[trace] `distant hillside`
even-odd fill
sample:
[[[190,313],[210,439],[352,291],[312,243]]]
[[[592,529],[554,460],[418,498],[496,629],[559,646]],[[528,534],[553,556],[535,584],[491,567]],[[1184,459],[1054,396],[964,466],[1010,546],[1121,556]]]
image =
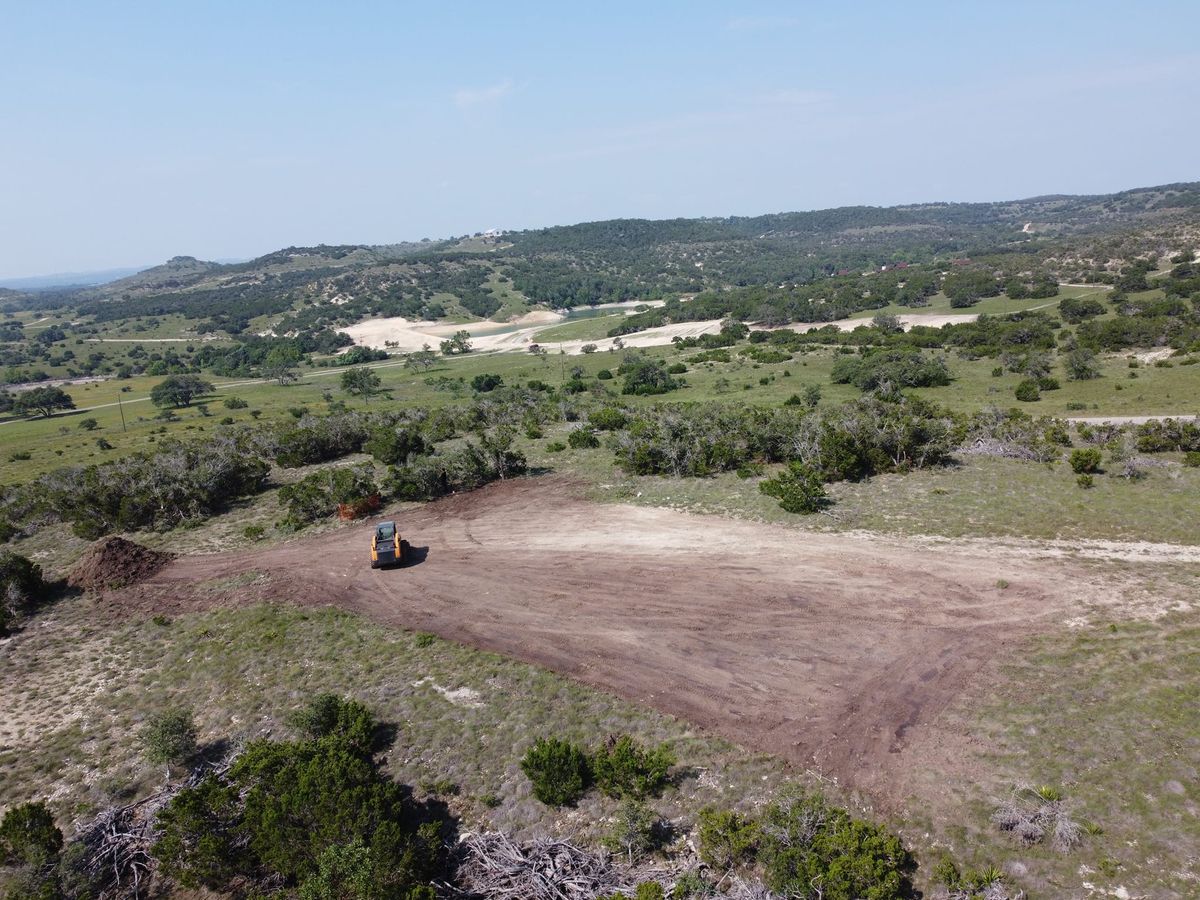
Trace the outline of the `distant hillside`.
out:
[[[621,219],[444,241],[375,246],[348,245],[286,248],[243,263],[225,265],[183,257],[111,283],[71,293],[63,298],[98,321],[175,314],[198,320],[198,331],[297,330],[343,326],[368,316],[393,315],[434,318],[448,315],[484,317],[537,305],[560,307],[752,286],[796,286],[835,274],[900,262],[915,264],[1001,254],[1016,268],[1041,269],[1065,280],[1087,277],[1116,259],[1154,252],[1200,227],[1200,183],[1185,183],[1093,196],[1049,196],[993,203],[932,203],[890,207],[856,207],[744,217],[660,220]]]
[[[0,280],[0,288],[24,291],[29,291],[98,285],[114,281],[136,273],[140,270],[134,267],[112,269],[86,272],[62,273]]]

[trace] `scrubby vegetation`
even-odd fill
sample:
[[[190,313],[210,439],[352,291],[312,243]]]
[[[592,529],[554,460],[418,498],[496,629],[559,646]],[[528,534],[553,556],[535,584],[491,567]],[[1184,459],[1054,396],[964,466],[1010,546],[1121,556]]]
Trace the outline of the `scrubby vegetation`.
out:
[[[1172,230],[1197,208],[1195,185],[1102,198],[919,207],[654,223],[629,220],[515,234],[480,251],[454,241],[390,248],[292,248],[236,267],[184,262],[138,283],[37,301],[54,314],[39,327],[25,313],[35,298],[3,302],[23,318],[0,321],[0,413],[12,429],[0,506],[0,539],[21,545],[0,557],[0,635],[28,636],[27,619],[55,593],[32,560],[56,559],[52,543],[128,531],[168,532],[251,511],[232,533],[259,542],[333,518],[358,518],[391,501],[424,501],[548,467],[568,472],[611,498],[745,512],[767,519],[822,512],[800,528],[880,527],[976,535],[1144,537],[1136,529],[1185,540],[1186,496],[1200,461],[1200,426],[1180,418],[1123,426],[1064,423],[1054,415],[1188,411],[1200,348],[1200,278],[1186,231]],[[901,897],[914,893],[914,858],[887,829],[804,791],[673,814],[689,744],[574,731],[496,750],[521,783],[523,807],[593,827],[593,848],[556,849],[479,835],[456,850],[453,819],[433,794],[456,797],[462,773],[427,772],[410,787],[391,778],[382,755],[388,735],[363,704],[322,692],[289,719],[292,734],[258,736],[231,759],[186,707],[163,704],[123,728],[171,788],[143,809],[155,812],[136,857],[181,888],[303,897],[422,898],[471,867],[482,885],[504,858],[523,873],[549,859],[572,860],[603,896],[728,896]],[[470,327],[388,366],[388,351],[354,347],[341,329],[367,316],[502,318],[538,303],[561,309],[619,300],[662,300],[664,305],[597,322],[580,357],[474,353]],[[96,872],[79,863],[100,832],[54,824],[55,802],[12,805],[0,825],[8,897],[86,896]],[[1089,846],[1090,827],[1056,789],[1022,789],[995,805],[995,839],[1048,856]],[[1001,871],[944,864],[932,876],[954,900],[1015,895]],[[712,321],[709,331],[658,349],[623,352],[620,336],[658,325]],[[1020,510],[997,512],[961,486],[978,475],[996,497],[1024,494]],[[938,329],[910,322],[913,310],[982,314]],[[450,804],[473,815],[499,801],[487,784]],[[48,384],[55,378],[108,376],[97,386]],[[1143,498],[1170,489],[1173,516]],[[168,335],[172,345],[138,344],[138,335]],[[422,634],[412,646],[435,652],[438,639]],[[263,648],[287,640],[276,629],[260,637]],[[694,839],[705,868],[687,855],[686,840]],[[1074,868],[1116,866],[1090,857]],[[126,785],[104,785],[121,803]]]

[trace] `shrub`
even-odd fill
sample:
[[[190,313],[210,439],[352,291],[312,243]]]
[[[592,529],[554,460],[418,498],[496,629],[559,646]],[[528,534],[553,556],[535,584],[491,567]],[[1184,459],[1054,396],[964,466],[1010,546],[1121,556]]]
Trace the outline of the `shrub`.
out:
[[[918,348],[888,348],[872,351],[863,356],[847,356],[836,361],[831,371],[831,379],[833,383],[854,385],[864,392],[885,387],[897,388],[943,386],[950,383],[950,374],[943,359],[924,355]]]
[[[299,890],[299,900],[374,900],[386,896],[377,874],[376,861],[372,849],[357,839],[346,845],[329,845],[317,859],[317,870],[302,883]],[[408,893],[401,900],[412,900],[425,895]]]
[[[649,750],[626,734],[608,737],[592,757],[592,770],[595,781],[600,790],[611,797],[642,799],[648,796],[658,796],[667,783],[669,769],[677,760],[665,745]]]
[[[818,473],[804,463],[793,461],[782,473],[760,483],[760,491],[764,494],[778,499],[780,507],[786,511],[799,514],[809,514],[817,512],[829,505],[830,501]]]
[[[0,637],[8,634],[11,624],[21,612],[27,612],[46,597],[48,587],[43,579],[40,567],[25,557],[10,551],[0,551]]]
[[[57,858],[63,846],[63,836],[44,802],[31,802],[11,807],[0,822],[0,864],[42,867]]]
[[[599,431],[616,431],[625,427],[628,420],[624,413],[615,407],[604,407],[589,414],[589,423]]]
[[[357,701],[343,698],[331,693],[322,693],[314,696],[306,705],[289,716],[288,723],[308,738],[317,739],[332,735],[345,739],[351,746],[364,750],[370,750],[376,726],[375,719],[367,707]]]
[[[619,371],[624,377],[622,393],[628,395],[653,395],[667,393],[679,387],[679,383],[671,375],[663,364],[657,360],[644,358],[634,358],[623,363]]]
[[[234,396],[229,396],[222,401],[225,408],[232,410],[239,409],[243,409],[248,407],[248,402],[241,398]]]
[[[700,812],[698,819],[699,855],[705,863],[716,870],[725,871],[753,862],[761,836],[757,823],[734,812],[707,807]]]
[[[1091,349],[1079,348],[1068,353],[1064,360],[1064,368],[1068,380],[1092,380],[1101,376],[1101,368],[1095,353]],[[1137,368],[1137,360],[1131,360],[1130,368]]]
[[[621,803],[603,843],[610,851],[624,853],[631,864],[639,858],[661,846],[663,830],[661,823],[661,817],[643,803],[635,799],[629,798]],[[660,887],[658,897],[662,896]],[[637,896],[641,896],[640,887]]]
[[[545,449],[549,453],[556,453],[561,452],[567,449],[567,445],[560,441],[552,441],[547,444]]]
[[[694,897],[706,897],[715,895],[713,887],[698,870],[690,870],[680,874],[677,878],[671,894],[671,900],[687,900]]]
[[[680,362],[676,362],[667,367],[667,373],[673,375],[686,373],[688,370],[686,365]]]
[[[1099,471],[1102,460],[1102,454],[1099,448],[1074,449],[1069,458],[1069,464],[1073,472],[1077,474],[1091,474]]]
[[[586,753],[579,747],[567,741],[556,738],[539,738],[529,750],[521,761],[522,772],[531,780],[534,795],[545,804],[553,806],[574,805],[584,794],[591,781],[590,765]]]
[[[455,491],[474,490],[493,481],[522,473],[526,468],[526,459],[521,452],[511,449],[512,434],[499,434],[490,437],[481,433],[479,446],[469,443],[454,452],[443,455],[416,457],[408,465],[393,467],[391,477],[391,489],[397,498],[407,500],[430,500]]]
[[[88,418],[81,420],[78,424],[78,428],[88,431],[95,430],[98,426],[98,421],[94,418]]]
[[[1058,379],[1048,376],[1043,376],[1037,379],[1038,388],[1042,391],[1050,391],[1059,390],[1061,386]]]
[[[243,535],[247,540],[257,541],[262,539],[265,534],[265,527],[258,525],[248,525],[243,530]]]
[[[593,432],[586,428],[578,428],[568,433],[568,443],[571,448],[578,449],[588,449],[600,447],[600,441]]]
[[[596,377],[600,380],[610,380],[614,378],[613,373],[608,369],[602,369],[598,371],[598,372]]]
[[[1085,489],[1089,489],[1093,487],[1095,482],[1093,474],[1078,474],[1076,480],[1076,482],[1079,487]]]
[[[325,887],[336,892],[332,896],[357,896],[345,890],[361,882],[338,877],[348,871],[371,875],[371,897],[427,898],[432,895],[412,892],[438,874],[443,839],[441,821],[430,821],[433,810],[415,805],[408,789],[385,778],[370,754],[335,732],[322,738],[297,742],[254,741],[248,745],[225,776],[210,775],[194,787],[180,792],[161,810],[156,824],[159,837],[153,851],[166,873],[186,886],[201,885],[224,894],[239,875],[264,876],[275,883],[292,882],[320,898]],[[358,845],[369,851],[369,867],[337,865],[330,848],[346,848]]]
[[[6,550],[0,552],[0,603],[6,602],[14,607],[30,607],[44,599],[48,589],[40,567],[24,556]]]
[[[1200,451],[1188,451],[1184,456],[1183,465],[1187,467],[1200,467]]]
[[[186,888],[195,889],[202,887],[219,892],[237,876],[250,867],[252,862],[246,849],[240,827],[241,804],[237,788],[210,775],[194,786],[180,790],[159,813],[156,822],[159,837],[151,850],[163,873]]]
[[[657,882],[643,882],[637,886],[634,896],[634,900],[665,900],[665,892],[663,887]]]
[[[369,466],[362,465],[317,471],[294,483],[280,488],[278,497],[288,510],[283,523],[289,527],[298,528],[339,511],[344,506],[353,511],[366,501],[374,498],[374,502],[366,505],[378,506],[378,489],[373,479],[373,474]]]
[[[806,897],[812,896],[812,886],[820,883],[823,900],[888,900],[912,895],[911,875],[916,864],[898,838],[872,823],[856,819],[844,810],[829,806],[821,797],[801,794],[788,794],[769,806],[765,812],[760,857],[765,866],[767,884],[774,891]]]
[[[371,455],[377,460],[387,465],[394,465],[407,462],[409,458],[427,452],[427,446],[419,428],[414,425],[394,427],[387,426],[374,429],[363,445],[363,450]]]
[[[497,374],[484,373],[477,375],[472,379],[471,384],[473,390],[480,393],[490,392],[503,384],[503,377]]]
[[[1026,379],[1019,383],[1015,389],[1015,396],[1017,400],[1024,402],[1034,402],[1040,400],[1040,394],[1038,382],[1033,379]]]
[[[181,707],[167,710],[151,716],[142,730],[141,739],[147,758],[152,762],[169,764],[181,764],[192,758],[197,750],[197,731],[191,710]]]

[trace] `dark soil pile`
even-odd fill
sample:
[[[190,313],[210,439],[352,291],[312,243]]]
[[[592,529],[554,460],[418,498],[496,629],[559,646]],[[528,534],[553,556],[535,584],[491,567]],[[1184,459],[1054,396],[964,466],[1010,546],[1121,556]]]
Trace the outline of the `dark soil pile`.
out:
[[[134,584],[152,576],[174,558],[173,554],[156,551],[116,536],[96,541],[84,554],[72,569],[68,577],[68,583],[74,587],[90,590],[113,588]]]

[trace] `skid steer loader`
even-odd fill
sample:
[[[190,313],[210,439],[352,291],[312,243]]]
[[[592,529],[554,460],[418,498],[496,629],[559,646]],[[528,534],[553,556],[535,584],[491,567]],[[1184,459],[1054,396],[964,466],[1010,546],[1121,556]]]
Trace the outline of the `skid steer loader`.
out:
[[[376,569],[384,566],[399,565],[404,564],[404,543],[394,520],[377,524],[374,529],[371,548],[371,568]]]

